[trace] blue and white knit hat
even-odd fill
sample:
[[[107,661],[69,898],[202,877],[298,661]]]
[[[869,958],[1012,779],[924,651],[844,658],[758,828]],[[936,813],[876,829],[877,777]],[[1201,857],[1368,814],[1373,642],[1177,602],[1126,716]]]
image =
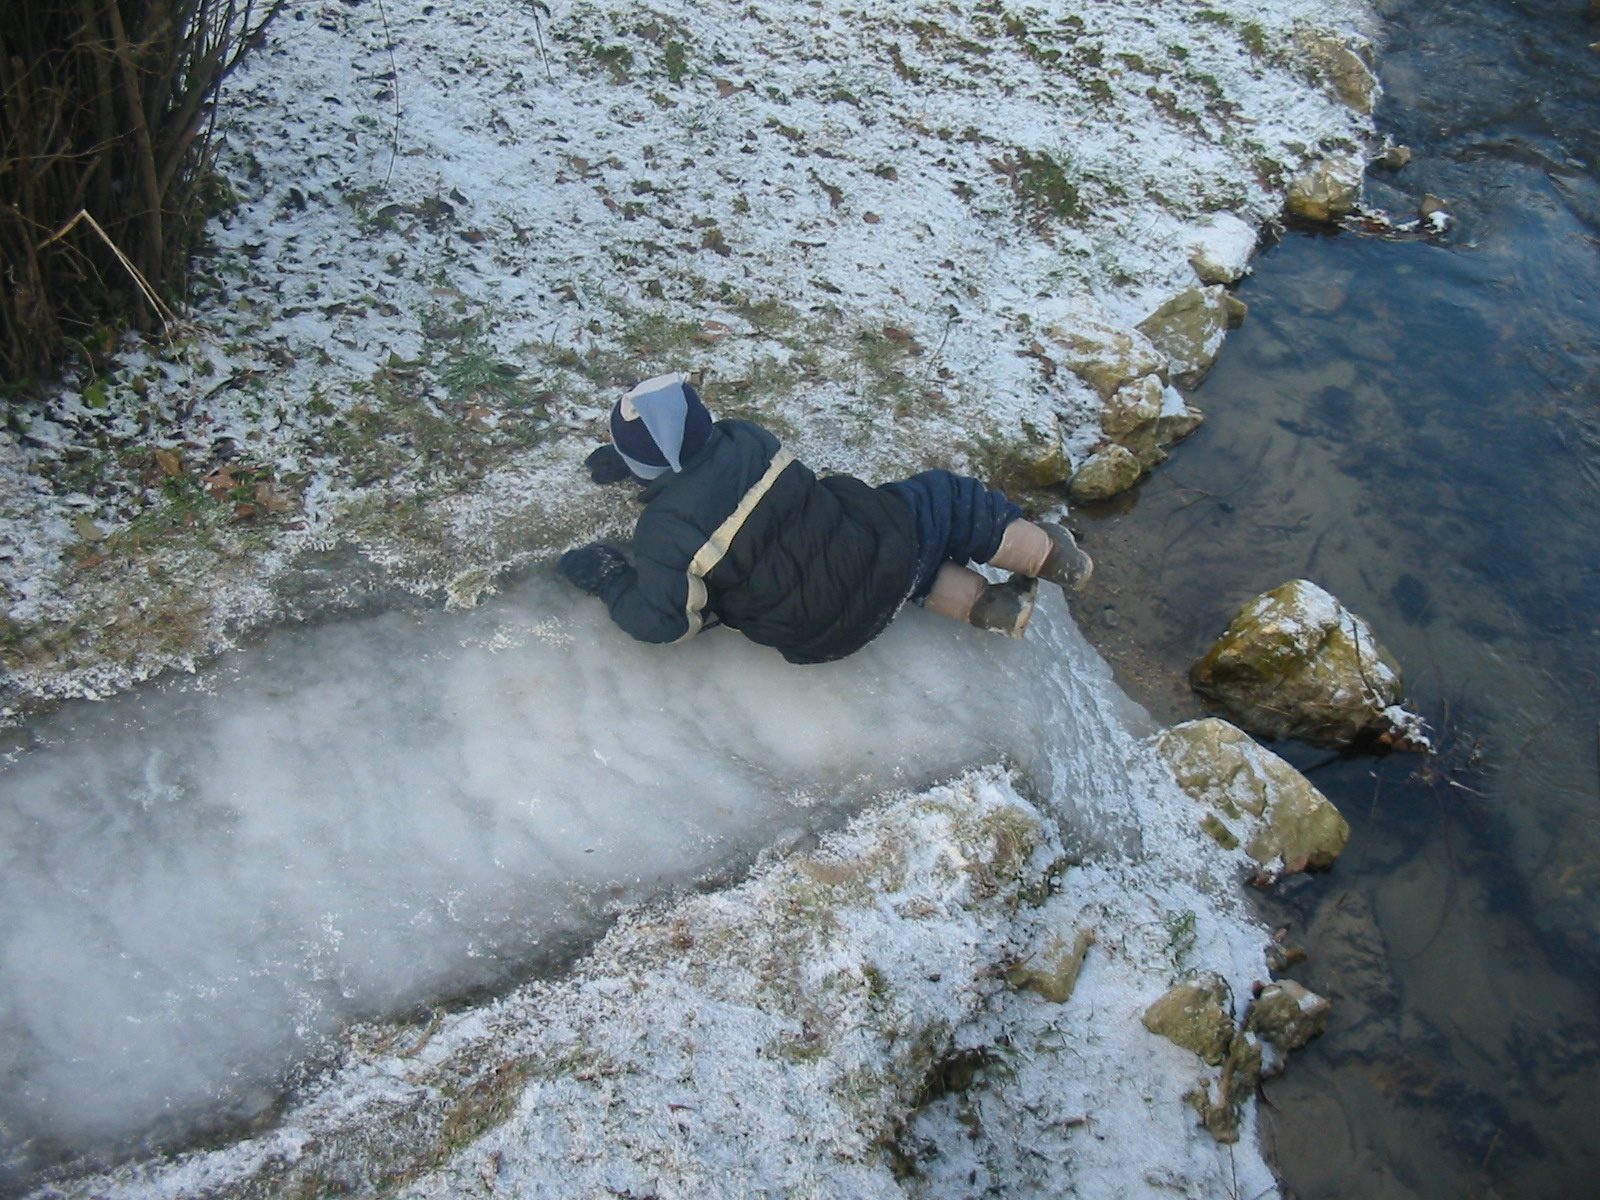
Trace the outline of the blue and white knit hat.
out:
[[[610,423],[613,444],[634,476],[644,480],[652,480],[669,470],[680,471],[685,460],[692,459],[704,445],[712,429],[712,418],[685,373],[672,373],[639,383],[613,406]]]

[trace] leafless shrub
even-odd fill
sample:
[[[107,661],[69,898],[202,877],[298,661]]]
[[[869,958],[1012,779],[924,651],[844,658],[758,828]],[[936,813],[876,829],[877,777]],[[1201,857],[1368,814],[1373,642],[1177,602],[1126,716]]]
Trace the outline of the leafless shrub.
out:
[[[167,304],[182,292],[190,248],[205,214],[214,101],[220,85],[260,36],[286,0],[32,0],[7,4],[0,25],[0,272],[5,284],[0,309],[0,381],[13,391],[74,357],[95,368],[122,328],[154,329],[171,316]]]

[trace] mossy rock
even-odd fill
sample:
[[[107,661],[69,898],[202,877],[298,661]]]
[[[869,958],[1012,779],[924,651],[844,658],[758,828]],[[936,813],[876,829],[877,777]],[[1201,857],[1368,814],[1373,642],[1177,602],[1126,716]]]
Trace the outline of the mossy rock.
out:
[[[1364,164],[1359,155],[1343,155],[1327,158],[1317,163],[1295,178],[1289,185],[1286,202],[1289,213],[1303,219],[1323,223],[1334,222],[1357,211],[1360,206]]]
[[[1198,1055],[1210,1065],[1221,1065],[1226,1058],[1234,1035],[1231,995],[1226,981],[1214,972],[1206,972],[1178,984],[1149,1006],[1142,1019],[1147,1029]]]
[[[1202,284],[1234,284],[1248,273],[1258,234],[1255,227],[1233,213],[1216,213],[1205,218],[1197,225],[1189,247],[1189,260]]]
[[[1392,731],[1395,721],[1389,710],[1398,705],[1404,690],[1400,670],[1363,621],[1316,584],[1295,579],[1246,603],[1220,639],[1190,670],[1190,684],[1236,724],[1255,735],[1273,738],[1301,738],[1323,745],[1346,745],[1364,733]]]
[[[1131,441],[1147,430],[1152,430],[1163,410],[1165,388],[1159,376],[1150,374],[1124,384],[1107,400],[1102,410],[1100,422],[1102,431],[1113,440],[1133,450]]]
[[[1071,940],[1056,934],[1049,938],[1039,953],[1006,972],[1006,979],[1013,987],[1030,989],[1052,1003],[1065,1003],[1073,993],[1087,953],[1096,940],[1093,929],[1079,930]]]
[[[1098,392],[1103,401],[1108,399],[1127,383],[1166,369],[1167,360],[1142,333],[1095,320],[1080,320],[1069,326],[1059,326],[1047,330],[1046,334],[1060,349],[1064,365]]]
[[[1101,415],[1101,430],[1110,440],[1133,454],[1145,473],[1168,460],[1168,447],[1191,434],[1204,421],[1204,413],[1183,401],[1181,408],[1174,409],[1168,402],[1177,397],[1158,375],[1151,374],[1125,384],[1106,402]]]
[[[1381,88],[1368,57],[1370,50],[1364,45],[1358,46],[1321,32],[1307,31],[1298,38],[1302,51],[1321,72],[1331,91],[1339,100],[1354,111],[1366,115],[1373,113]]]
[[[1200,826],[1228,850],[1246,842],[1246,853],[1262,866],[1264,879],[1274,880],[1283,874],[1331,867],[1348,842],[1349,826],[1335,806],[1296,769],[1235,726],[1218,718],[1205,718],[1176,726],[1157,737],[1155,746],[1171,767],[1181,788],[1208,811]]]
[[[1232,1144],[1238,1142],[1244,1104],[1260,1083],[1262,1072],[1262,1050],[1259,1041],[1249,1034],[1242,1034],[1233,1040],[1223,1066],[1216,1101],[1211,1100],[1208,1087],[1202,1083],[1189,1097],[1200,1116],[1204,1126],[1220,1144]]]
[[[1083,503],[1107,499],[1125,492],[1136,484],[1146,474],[1146,469],[1133,452],[1116,443],[1110,443],[1092,454],[1073,476],[1069,485],[1069,494],[1075,502]]]
[[[1198,386],[1213,365],[1221,348],[1230,320],[1226,289],[1218,285],[1191,288],[1171,298],[1137,327],[1167,359],[1169,379],[1180,387],[1191,388]]]
[[[1297,1050],[1325,1031],[1331,1006],[1331,1002],[1291,980],[1281,980],[1269,984],[1254,1001],[1246,1021],[1246,1028],[1286,1053]]]

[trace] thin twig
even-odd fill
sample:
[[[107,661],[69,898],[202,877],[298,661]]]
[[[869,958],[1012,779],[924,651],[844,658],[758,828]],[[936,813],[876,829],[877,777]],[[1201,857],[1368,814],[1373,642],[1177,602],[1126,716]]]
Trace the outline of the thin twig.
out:
[[[81,209],[70,221],[54,234],[36,247],[36,252],[67,236],[81,222],[87,224],[102,240],[128,272],[144,297],[168,325],[180,324],[179,318],[157,294],[143,275],[86,209]]]
[[[532,7],[538,47],[546,72],[548,81],[554,85],[553,74],[550,67],[543,40],[539,13],[541,9],[545,16],[550,16],[550,9],[538,0],[533,0]]]
[[[384,32],[386,48],[391,68],[391,87],[394,104],[394,122],[391,140],[391,156],[384,182],[385,189],[390,184],[398,155],[402,114],[399,84],[399,75],[395,52],[384,0],[378,0],[378,7]]]

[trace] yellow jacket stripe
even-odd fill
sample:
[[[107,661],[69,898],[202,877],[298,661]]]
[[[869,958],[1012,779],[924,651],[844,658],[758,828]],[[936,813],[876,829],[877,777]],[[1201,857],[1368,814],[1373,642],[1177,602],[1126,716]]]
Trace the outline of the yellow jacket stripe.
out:
[[[684,641],[698,633],[704,626],[703,610],[708,600],[708,592],[704,579],[726,555],[732,542],[756,507],[769,491],[785,468],[795,461],[791,453],[780,447],[763,474],[744,494],[735,508],[694,555],[687,569],[688,591],[686,606],[687,630],[677,641]]]

